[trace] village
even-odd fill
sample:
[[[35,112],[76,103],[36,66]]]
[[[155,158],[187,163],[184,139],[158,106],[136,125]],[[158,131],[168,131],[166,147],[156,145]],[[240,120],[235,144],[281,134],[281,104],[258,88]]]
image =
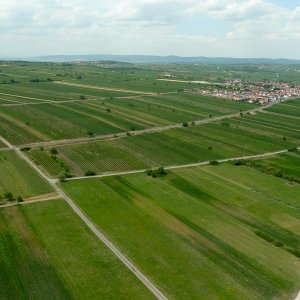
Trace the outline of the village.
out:
[[[288,83],[269,81],[262,81],[258,82],[250,81],[237,80],[233,80],[225,83],[213,83],[209,85],[203,86],[203,88],[197,89],[197,92],[204,95],[208,95],[217,97],[224,98],[232,99],[236,101],[246,101],[252,103],[263,105],[273,102],[276,102],[300,96],[300,83]]]

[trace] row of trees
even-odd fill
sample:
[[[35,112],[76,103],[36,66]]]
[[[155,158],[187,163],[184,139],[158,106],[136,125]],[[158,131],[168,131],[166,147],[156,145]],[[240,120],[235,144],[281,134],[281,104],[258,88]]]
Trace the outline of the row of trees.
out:
[[[23,202],[23,199],[21,195],[20,195],[16,197],[12,194],[14,193],[9,192],[5,192],[2,196],[0,194],[0,200],[15,201],[15,200],[19,202]]]

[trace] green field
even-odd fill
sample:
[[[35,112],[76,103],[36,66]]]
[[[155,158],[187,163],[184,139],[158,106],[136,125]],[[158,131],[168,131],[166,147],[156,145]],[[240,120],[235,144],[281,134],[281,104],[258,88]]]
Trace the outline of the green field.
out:
[[[239,157],[277,151],[294,147],[296,141],[299,145],[299,138],[283,140],[284,136],[289,136],[293,133],[287,134],[281,133],[276,135],[265,130],[261,130],[253,129],[252,123],[246,126],[242,126],[244,122],[244,118],[228,120],[224,122],[193,126],[186,128],[163,131],[159,133],[155,133],[126,137],[108,141],[100,141],[57,147],[59,153],[58,157],[72,168],[76,175],[82,175],[87,171],[93,171],[99,174],[107,172],[116,172],[143,169],[151,167],[196,163],[198,162],[218,159]],[[32,159],[48,171],[51,176],[57,176],[59,173],[57,161],[49,159],[49,151],[43,151],[36,149],[29,152]],[[249,120],[246,116],[245,120]]]
[[[219,84],[232,80],[298,82],[300,67],[278,65],[234,65],[134,64],[111,62],[46,63],[16,62],[0,62],[0,138],[0,183],[0,299],[153,299],[154,295],[118,259],[85,224],[86,220],[79,218],[64,200],[56,199],[64,196],[54,185],[61,187],[87,217],[130,262],[136,267],[169,299],[214,299],[285,300],[294,299],[300,289],[300,154],[300,103],[298,98],[263,108],[249,103],[202,95],[201,90],[223,89],[225,85]],[[19,148],[52,180],[43,178],[13,149],[8,149],[5,140]],[[151,169],[162,166],[173,166],[165,176]],[[70,178],[106,174],[101,178]],[[116,176],[112,174],[128,171],[135,174]],[[270,154],[250,159],[241,158],[259,154]],[[202,162],[206,164],[198,167],[185,166]],[[242,81],[238,81],[240,89],[246,89]],[[222,159],[232,159],[226,163],[215,162]],[[275,156],[276,151],[285,152]]]
[[[168,297],[180,299],[275,299],[289,299],[298,291],[300,280],[299,257],[300,235],[300,216],[299,209],[300,185],[288,185],[285,180],[276,178],[245,167],[237,167],[227,163],[216,167],[210,166],[198,168],[183,169],[169,173],[164,179],[154,179],[145,175],[132,175],[66,182],[62,185],[64,189],[96,224],[101,227],[108,237],[163,290]]]
[[[256,169],[264,173],[272,175],[277,177],[281,177],[286,179],[290,181],[291,183],[295,182],[300,183],[300,157],[299,152],[291,152],[272,157],[267,159],[263,159],[252,161],[244,161],[245,165]]]
[[[64,201],[58,200],[45,203],[33,204],[29,206],[6,208],[0,210],[0,263],[1,267],[0,278],[0,299],[100,299],[146,299],[153,299],[152,295],[93,234],[85,226]]]
[[[23,160],[13,151],[4,151],[0,153],[0,194],[2,197],[4,193],[9,192],[13,193],[14,196],[21,196],[25,198],[36,196],[53,192],[53,188],[43,179]]]
[[[70,102],[57,101],[51,103],[35,99],[38,103],[33,104],[4,106],[1,107],[0,120],[0,134],[6,138],[14,144],[26,143],[82,137],[87,136],[89,132],[94,135],[103,135],[129,131],[139,130],[151,127],[173,124],[205,119],[212,117],[237,113],[246,110],[254,108],[254,106],[249,104],[217,99],[213,97],[207,97],[194,94],[174,93],[176,94],[158,95],[149,97],[109,98],[102,100],[99,98],[96,100],[70,100]]]

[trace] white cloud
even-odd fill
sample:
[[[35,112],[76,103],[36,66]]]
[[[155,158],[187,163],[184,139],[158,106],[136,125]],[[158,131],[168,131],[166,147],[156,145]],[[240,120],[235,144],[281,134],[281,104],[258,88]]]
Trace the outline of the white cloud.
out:
[[[274,3],[270,0],[156,0],[10,0],[0,0],[0,30],[2,41],[0,55],[19,54],[51,54],[47,51],[58,53],[127,53],[168,54],[189,55],[248,56],[273,56],[300,57],[296,48],[300,46],[300,6],[293,9]],[[202,26],[189,30],[180,31],[180,24],[186,21],[204,18],[209,19],[209,29]],[[287,43],[293,44],[294,48],[281,45],[283,40]],[[229,30],[224,33],[223,25]]]

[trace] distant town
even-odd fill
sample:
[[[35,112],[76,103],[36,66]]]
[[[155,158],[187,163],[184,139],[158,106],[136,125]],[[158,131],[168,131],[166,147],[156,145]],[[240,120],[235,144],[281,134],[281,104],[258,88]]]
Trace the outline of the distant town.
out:
[[[214,83],[206,81],[190,81],[189,84],[197,84],[202,87],[184,90],[185,92],[193,91],[201,94],[230,99],[237,101],[244,101],[246,102],[264,105],[272,102],[276,102],[300,96],[300,82],[296,83],[279,82],[271,81],[257,81],[231,80],[224,83]],[[184,82],[187,82],[179,80],[169,79],[166,78],[173,78],[168,74],[164,74],[163,78],[158,80]]]

